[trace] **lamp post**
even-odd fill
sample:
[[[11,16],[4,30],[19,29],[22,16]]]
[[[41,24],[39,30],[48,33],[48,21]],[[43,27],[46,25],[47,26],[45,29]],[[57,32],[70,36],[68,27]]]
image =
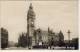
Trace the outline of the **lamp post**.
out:
[[[67,33],[68,33],[68,37],[69,43],[68,41],[69,45],[68,45],[70,49],[70,33],[71,33],[69,29]]]

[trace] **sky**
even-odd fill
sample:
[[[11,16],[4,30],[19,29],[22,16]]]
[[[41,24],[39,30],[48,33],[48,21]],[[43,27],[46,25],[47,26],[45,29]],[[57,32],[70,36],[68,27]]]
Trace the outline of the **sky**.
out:
[[[33,2],[29,1],[24,2],[26,1],[0,1],[0,15],[1,23],[1,27],[3,27],[8,30],[9,34],[9,41],[12,41],[17,42],[19,35],[23,32],[27,32],[27,12],[29,8],[30,3],[32,3],[34,11],[36,15],[35,24],[36,29],[39,28],[43,29],[41,30],[46,30],[46,32],[49,26],[50,28],[50,29],[57,33],[59,33],[59,32],[61,29],[64,35],[64,39],[68,39],[68,36],[67,31],[70,30],[71,32],[70,37],[72,38],[70,39],[77,37],[78,37],[78,23],[77,8],[77,1],[31,1]]]

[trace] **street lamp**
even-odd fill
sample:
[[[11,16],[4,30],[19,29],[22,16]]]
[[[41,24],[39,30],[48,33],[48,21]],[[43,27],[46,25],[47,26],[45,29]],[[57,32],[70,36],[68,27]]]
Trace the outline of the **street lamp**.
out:
[[[67,33],[68,33],[68,35],[69,45],[68,45],[70,49],[70,33],[71,33],[69,29]]]

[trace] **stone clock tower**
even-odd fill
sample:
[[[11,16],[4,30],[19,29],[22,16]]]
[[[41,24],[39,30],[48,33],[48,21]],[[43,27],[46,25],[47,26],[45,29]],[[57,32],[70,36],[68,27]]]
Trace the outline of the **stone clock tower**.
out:
[[[29,7],[29,9],[27,15],[27,31],[28,35],[30,38],[29,42],[30,41],[31,42],[31,46],[34,46],[35,44],[35,40],[34,36],[35,26],[34,21],[35,23],[35,12],[34,14],[32,3],[31,3]]]

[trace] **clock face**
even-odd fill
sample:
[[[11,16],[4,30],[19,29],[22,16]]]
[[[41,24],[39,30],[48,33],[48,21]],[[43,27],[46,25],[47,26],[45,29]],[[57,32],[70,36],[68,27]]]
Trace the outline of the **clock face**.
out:
[[[31,27],[34,27],[34,22],[31,22]]]
[[[32,24],[34,23],[33,21]]]

